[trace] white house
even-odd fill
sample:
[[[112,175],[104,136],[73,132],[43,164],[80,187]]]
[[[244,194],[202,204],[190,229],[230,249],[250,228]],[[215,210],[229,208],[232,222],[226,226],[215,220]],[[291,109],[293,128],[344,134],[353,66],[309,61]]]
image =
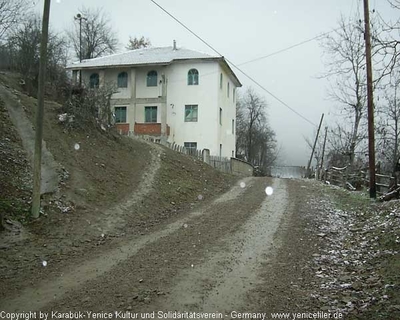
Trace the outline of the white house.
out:
[[[145,48],[88,60],[71,64],[67,68],[73,71],[75,82],[80,71],[84,82],[94,88],[106,83],[113,82],[117,84],[118,92],[112,96],[112,103],[116,117],[117,127],[122,133],[140,135],[152,135],[166,141],[193,149],[209,149],[211,155],[230,157],[235,156],[236,94],[236,89],[242,85],[223,57],[210,55],[182,48],[177,48],[175,42],[173,47],[167,47]]]

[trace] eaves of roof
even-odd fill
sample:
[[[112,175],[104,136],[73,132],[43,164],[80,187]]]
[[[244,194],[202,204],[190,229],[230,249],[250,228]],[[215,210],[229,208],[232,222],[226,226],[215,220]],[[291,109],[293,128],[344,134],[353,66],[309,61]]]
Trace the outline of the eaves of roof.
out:
[[[119,68],[137,67],[156,66],[165,66],[170,65],[175,62],[194,61],[218,61],[221,65],[232,77],[233,81],[237,87],[242,87],[242,85],[238,78],[231,68],[227,62],[224,57],[215,57],[209,56],[211,57],[207,57],[179,58],[174,58],[168,61],[153,62],[143,63],[128,63],[124,64],[118,63],[119,64],[96,65],[91,65],[85,66],[84,62],[82,63],[72,64],[66,67],[67,70],[77,71],[78,70],[93,70]],[[94,58],[97,59],[102,59],[100,58]],[[89,61],[94,61],[92,60],[86,60]]]

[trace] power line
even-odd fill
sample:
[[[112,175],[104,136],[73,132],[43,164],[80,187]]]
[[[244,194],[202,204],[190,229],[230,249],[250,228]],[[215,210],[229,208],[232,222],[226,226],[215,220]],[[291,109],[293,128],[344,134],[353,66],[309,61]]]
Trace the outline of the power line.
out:
[[[219,55],[222,57],[224,56],[214,48],[199,36],[191,30],[185,25],[176,18],[165,9],[156,2],[153,0],[149,0],[157,6],[168,15],[183,27],[193,35]]]
[[[268,90],[257,81],[243,71],[229,60],[225,58],[227,62],[228,62],[245,76],[270,95],[286,107],[307,122],[316,127],[318,126],[310,120],[308,119],[292,108],[286,103],[278,97]]]
[[[250,63],[265,59],[270,57],[284,52],[294,48],[313,41],[323,36],[323,34],[317,36],[290,46],[272,53],[244,62],[238,65],[242,66]]]
[[[225,60],[229,63],[246,77],[275,99],[298,116],[313,126],[318,127],[316,124],[292,108],[286,103],[278,97],[263,86],[257,81],[242,70],[237,66],[245,64],[259,60],[264,59],[282,52],[289,50],[293,48],[312,41],[318,39],[318,38],[336,31],[342,28],[339,27],[330,31],[314,37],[303,41],[288,47],[277,51],[262,57],[261,57],[236,65],[225,57]],[[157,3],[153,0],[149,0],[152,2],[182,26],[212,50],[222,57],[224,56],[218,51],[190,29]],[[339,136],[336,132],[332,131],[333,135]],[[213,74],[214,72],[207,74],[208,75]]]
[[[290,46],[271,53],[264,56],[259,57],[242,63],[238,64],[240,66],[254,62],[271,57],[272,56],[279,54],[297,47],[307,43],[311,42],[331,33],[336,31],[340,29],[341,28],[337,28],[328,32],[323,33],[314,37],[300,42]]]
[[[310,120],[308,119],[292,108],[286,103],[268,90],[258,82],[242,70],[232,62],[229,59],[225,58],[225,60],[229,63],[236,69],[253,82],[263,90],[290,110],[307,122],[316,127],[318,126]],[[207,46],[208,47],[218,54],[219,56],[223,57],[223,55],[212,46],[204,40],[184,24],[155,1],[153,0],[149,0],[158,7],[188,31]],[[306,40],[308,42],[312,40]]]

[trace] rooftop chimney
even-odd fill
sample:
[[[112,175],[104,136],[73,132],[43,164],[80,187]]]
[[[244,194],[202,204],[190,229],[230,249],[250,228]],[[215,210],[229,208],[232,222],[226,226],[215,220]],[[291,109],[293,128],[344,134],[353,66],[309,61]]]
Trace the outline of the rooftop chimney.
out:
[[[176,44],[176,40],[173,40],[173,50],[176,51],[177,49]]]

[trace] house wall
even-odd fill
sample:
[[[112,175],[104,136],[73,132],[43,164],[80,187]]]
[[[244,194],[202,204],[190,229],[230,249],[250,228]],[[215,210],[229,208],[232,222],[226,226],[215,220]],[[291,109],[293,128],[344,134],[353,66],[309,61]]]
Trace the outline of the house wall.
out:
[[[102,70],[98,69],[86,70],[82,70],[82,75],[83,83],[89,84],[90,75],[94,73],[98,73],[100,78],[100,84],[108,84],[117,86],[117,80],[118,74],[124,71],[128,73],[128,84],[127,88],[117,88],[118,92],[114,94],[111,103],[113,107],[127,107],[127,122],[118,125],[118,130],[122,130],[125,134],[129,131],[133,130],[133,126],[135,121],[135,98],[136,88],[135,84],[136,76],[136,70],[133,68],[118,68],[116,69],[106,69]]]
[[[117,82],[118,76],[121,72],[127,72],[128,74],[128,84],[127,88],[117,88],[118,92],[113,95],[113,98],[124,99],[130,99],[131,97],[131,89],[129,83],[130,85],[131,79],[130,68],[126,68],[124,69],[106,69],[105,72],[105,83],[108,83],[117,86]]]
[[[171,128],[171,134],[168,140],[183,146],[185,142],[197,142],[197,149],[209,149],[212,155],[218,154],[218,111],[218,96],[216,75],[218,70],[218,63],[214,62],[197,62],[192,61],[188,62],[174,63],[168,67],[167,97],[168,117]],[[185,105],[198,105],[198,122],[185,122]],[[199,85],[188,85],[187,80],[188,71],[193,68],[197,69],[199,73]]]
[[[137,104],[136,105],[136,116],[135,121],[139,123],[144,123],[145,121],[145,107],[157,107],[157,123],[160,123],[161,121],[161,103],[139,103]]]
[[[138,98],[151,98],[158,97],[162,95],[160,81],[162,78],[162,74],[165,74],[167,68],[162,66],[153,67],[139,68],[137,69],[136,96]],[[153,70],[157,72],[157,87],[147,87],[147,76],[148,72]]]
[[[218,102],[219,108],[222,108],[222,124],[218,128],[218,144],[222,144],[222,152],[223,156],[231,157],[235,157],[236,151],[235,145],[236,143],[236,93],[237,89],[232,80],[228,75],[227,71],[220,65],[218,67]],[[220,83],[220,76],[222,72],[222,89]],[[232,134],[232,120],[234,120],[234,129]],[[229,82],[229,97],[227,93],[228,86]]]
[[[167,124],[170,128],[168,141],[183,146],[185,142],[196,142],[198,149],[209,149],[211,155],[220,156],[220,144],[222,144],[222,157],[230,157],[235,154],[235,134],[232,134],[232,120],[236,121],[236,113],[235,104],[237,99],[233,100],[233,83],[219,63],[215,61],[182,61],[166,66],[145,67],[125,69],[83,70],[82,75],[84,82],[88,83],[90,75],[95,72],[100,73],[101,83],[117,83],[117,75],[124,70],[128,73],[128,88],[124,89],[120,88],[118,93],[114,94],[112,102],[113,106],[127,106],[127,123],[129,123],[129,130],[133,132],[135,122],[142,124],[145,120],[145,106],[157,106],[157,122],[161,123],[161,108],[166,107],[167,111]],[[185,122],[185,105],[198,105],[198,122]],[[199,73],[199,85],[188,85],[187,81],[188,71],[193,68],[197,69]],[[147,87],[147,73],[152,70],[158,71],[157,87]],[[164,74],[167,82],[167,92],[166,103],[162,99],[162,86],[159,82]],[[223,111],[222,126],[219,121],[219,111],[221,107]],[[223,86],[220,90],[220,76],[223,72]],[[227,84],[228,80],[230,84],[229,98],[227,96]]]

